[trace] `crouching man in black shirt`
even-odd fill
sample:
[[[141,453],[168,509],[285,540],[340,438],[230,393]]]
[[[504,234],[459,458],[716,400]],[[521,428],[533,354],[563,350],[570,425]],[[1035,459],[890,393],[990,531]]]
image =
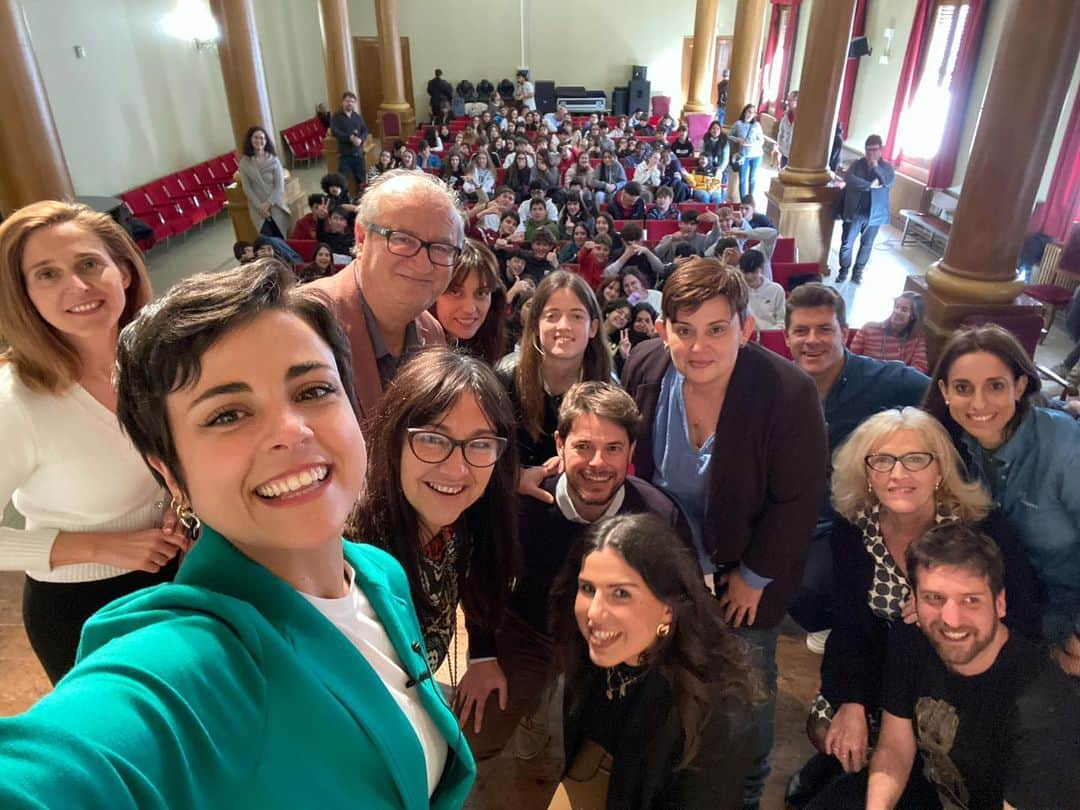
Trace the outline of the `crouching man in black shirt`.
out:
[[[993,808],[1064,810],[1080,808],[1080,684],[1068,677],[1042,648],[1007,629],[1001,622],[1006,607],[1002,557],[992,539],[960,524],[944,524],[910,545],[906,553],[907,569],[916,600],[918,626],[902,625],[890,644],[884,689],[882,726],[869,771],[866,808],[928,807],[934,796],[915,798],[919,773],[911,774],[919,754],[923,774],[945,810]]]

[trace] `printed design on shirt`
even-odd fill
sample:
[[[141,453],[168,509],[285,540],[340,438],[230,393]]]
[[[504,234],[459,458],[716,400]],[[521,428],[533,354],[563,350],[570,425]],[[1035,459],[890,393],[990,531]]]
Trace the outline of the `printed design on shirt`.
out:
[[[429,667],[433,673],[441,666],[447,655],[456,627],[456,613],[459,596],[458,565],[458,544],[456,535],[448,526],[428,543],[419,556],[419,574],[421,589],[431,601],[433,610],[428,621],[423,622],[423,632]]]
[[[918,746],[923,755],[924,774],[936,787],[944,810],[969,810],[969,792],[958,768],[950,756],[955,742],[959,724],[959,716],[956,708],[943,700],[921,696],[916,702],[914,716]]]

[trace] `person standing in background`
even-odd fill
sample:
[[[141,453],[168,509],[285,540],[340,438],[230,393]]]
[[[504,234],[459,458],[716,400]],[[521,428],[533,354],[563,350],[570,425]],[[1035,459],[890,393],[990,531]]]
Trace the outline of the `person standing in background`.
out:
[[[779,154],[779,166],[782,170],[787,166],[790,158],[790,152],[799,94],[797,89],[788,93],[785,114],[780,118],[776,143],[774,147],[774,156]]]
[[[851,274],[852,283],[861,284],[863,270],[869,259],[875,237],[880,226],[890,221],[889,190],[896,179],[893,166],[882,158],[882,138],[875,134],[865,140],[864,157],[854,162],[844,176],[846,185],[842,197],[842,216],[843,222],[837,283],[843,283],[847,278],[856,237],[859,237],[859,248]]]
[[[723,124],[725,116],[728,93],[730,74],[730,70],[724,69],[722,72],[722,79],[717,85],[717,121]]]
[[[357,95],[351,91],[344,91],[342,98],[342,107],[334,114],[331,124],[331,132],[338,141],[339,155],[339,172],[344,176],[352,175],[358,188],[366,182],[366,174],[364,152],[364,143],[368,130],[363,118],[357,108]]]

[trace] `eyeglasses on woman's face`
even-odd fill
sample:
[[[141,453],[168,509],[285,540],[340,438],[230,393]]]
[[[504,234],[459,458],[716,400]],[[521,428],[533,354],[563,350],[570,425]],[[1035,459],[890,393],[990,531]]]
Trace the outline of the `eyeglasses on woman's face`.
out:
[[[457,440],[437,431],[421,428],[409,428],[407,432],[409,446],[412,452],[420,461],[431,464],[439,464],[447,460],[459,446],[466,462],[471,466],[481,468],[493,466],[505,451],[507,444],[506,438],[497,436],[484,436],[463,440]]]
[[[926,452],[910,452],[899,456],[890,454],[880,453],[867,455],[864,460],[867,467],[875,471],[885,473],[891,472],[899,461],[908,472],[916,472],[926,469],[935,459],[934,453]]]

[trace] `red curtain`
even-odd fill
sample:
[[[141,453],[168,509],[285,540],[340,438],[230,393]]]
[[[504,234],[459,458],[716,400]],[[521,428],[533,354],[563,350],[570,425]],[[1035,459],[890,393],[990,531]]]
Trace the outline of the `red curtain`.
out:
[[[1037,205],[1029,227],[1029,231],[1046,233],[1058,241],[1065,242],[1072,224],[1080,215],[1080,92],[1074,100],[1067,127],[1060,149],[1046,200]]]
[[[772,7],[771,14],[766,42],[764,47],[762,69],[762,95],[759,103],[758,112],[766,112],[770,103],[765,97],[767,90],[766,86],[779,40],[779,34],[782,10],[781,6],[774,3]]]
[[[782,103],[789,79],[793,58],[793,46],[795,38],[800,0],[772,0],[772,8],[762,62],[762,94],[759,104],[759,112],[770,112],[778,116],[782,109]],[[784,7],[791,7],[783,41],[783,63],[780,67],[781,72],[777,86],[777,96],[773,99],[766,99],[765,95],[767,91],[765,85],[773,67],[777,49],[780,44],[780,31]]]
[[[784,50],[784,59],[778,85],[777,96],[773,103],[773,115],[778,117],[786,110],[785,101],[790,82],[791,71],[793,63],[794,47],[798,24],[799,8],[798,3],[792,4],[786,32]]]
[[[985,19],[986,0],[969,0],[967,18],[950,84],[950,102],[941,141],[930,168],[927,184],[929,188],[945,188],[952,184],[961,133],[968,106],[972,80],[981,46],[983,27]]]
[[[899,84],[890,121],[888,133],[885,139],[883,153],[887,160],[895,163],[901,156],[896,140],[901,116],[911,103],[915,94],[919,78],[919,69],[924,46],[931,32],[935,7],[935,0],[918,0],[909,40],[902,67]]]
[[[842,126],[845,137],[849,130],[849,123],[860,59],[856,58],[848,58],[846,64],[838,114],[838,121]],[[851,37],[854,38],[865,35],[865,28],[868,0],[857,0]]]

